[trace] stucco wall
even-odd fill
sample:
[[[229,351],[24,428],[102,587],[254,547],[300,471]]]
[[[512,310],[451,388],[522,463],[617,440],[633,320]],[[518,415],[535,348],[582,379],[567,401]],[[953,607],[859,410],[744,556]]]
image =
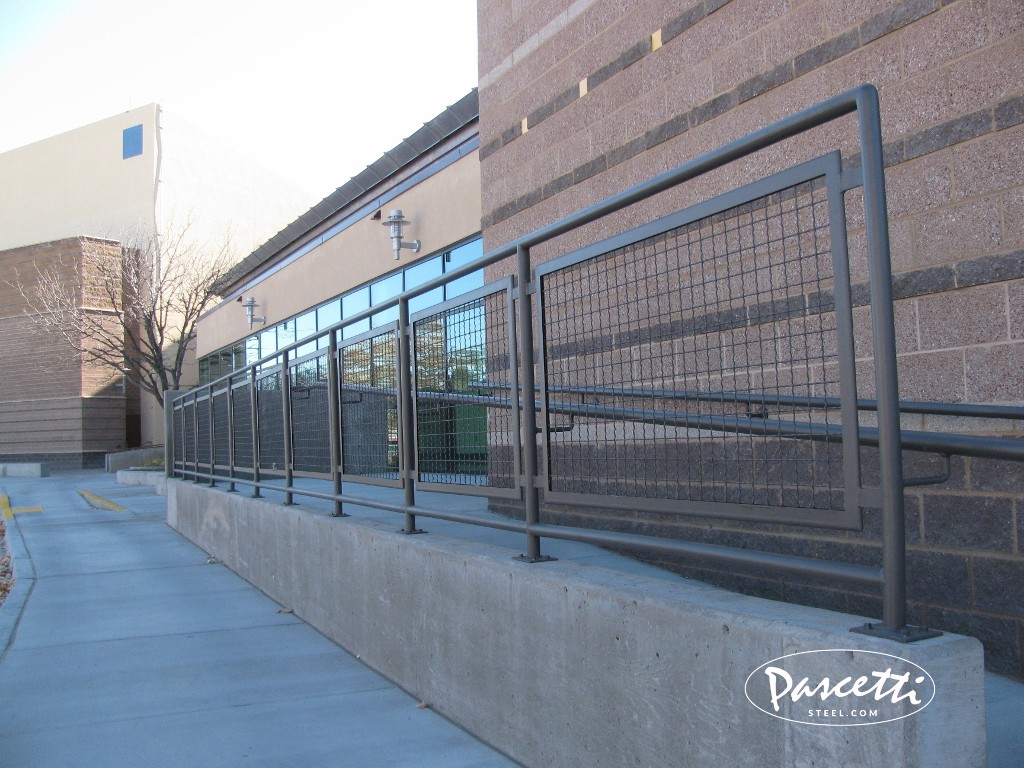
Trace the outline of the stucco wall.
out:
[[[281,270],[269,274],[244,292],[245,297],[254,297],[259,305],[257,314],[266,317],[268,327],[371,280],[478,233],[480,224],[479,165],[477,153],[472,152],[385,204],[382,216],[386,217],[390,209],[400,209],[411,224],[404,229],[403,240],[421,240],[420,253],[403,250],[401,262],[394,261],[387,229],[373,216],[381,207],[371,206],[362,218]],[[206,315],[199,324],[197,355],[201,357],[251,334],[241,304],[228,300]]]
[[[154,226],[154,202],[158,151],[156,137],[157,105],[151,104],[0,154],[0,250],[76,236],[119,239],[123,231]],[[143,128],[143,153],[137,156],[122,160],[123,129],[142,124]]]

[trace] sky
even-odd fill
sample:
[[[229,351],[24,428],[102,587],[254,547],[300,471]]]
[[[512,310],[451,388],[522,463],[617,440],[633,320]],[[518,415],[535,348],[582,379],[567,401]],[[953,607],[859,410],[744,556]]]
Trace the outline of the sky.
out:
[[[288,0],[260,3],[249,0],[0,0],[0,153],[153,102],[212,136],[228,137],[236,150],[308,193],[311,205],[329,194],[477,85],[476,0],[389,0],[379,3],[344,0]]]

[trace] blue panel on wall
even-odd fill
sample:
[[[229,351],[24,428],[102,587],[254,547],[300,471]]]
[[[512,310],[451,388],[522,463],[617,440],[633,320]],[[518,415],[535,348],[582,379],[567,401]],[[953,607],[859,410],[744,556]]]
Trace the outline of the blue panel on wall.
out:
[[[123,159],[126,159],[137,156],[142,155],[143,151],[143,126],[140,124],[124,129],[123,134]]]

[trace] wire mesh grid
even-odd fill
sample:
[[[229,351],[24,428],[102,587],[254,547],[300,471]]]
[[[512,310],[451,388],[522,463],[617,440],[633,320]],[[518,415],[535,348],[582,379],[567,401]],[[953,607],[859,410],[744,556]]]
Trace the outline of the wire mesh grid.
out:
[[[253,443],[251,405],[251,386],[248,381],[243,384],[234,386],[231,402],[234,458],[236,467],[253,467]]]
[[[197,427],[197,461],[202,465],[211,466],[211,442],[210,425],[211,421],[209,409],[210,403],[208,398],[203,398],[196,401],[195,415]]]
[[[282,377],[280,368],[272,372],[261,375],[257,380],[256,388],[259,449],[259,467],[265,470],[285,470],[284,424],[282,394]]]
[[[174,437],[174,455],[176,464],[183,464],[190,460],[190,435],[193,435],[191,404],[185,401],[177,410],[176,419],[176,427]]]
[[[766,427],[786,435],[805,435],[814,424],[838,425],[839,411],[811,408],[799,398],[840,396],[827,186],[819,177],[543,276],[544,383],[547,391],[548,481],[550,491],[764,506],[834,510],[845,507],[841,446],[757,432]]]
[[[226,389],[212,393],[213,403],[214,435],[214,463],[224,467],[230,463],[229,401],[228,390]]]
[[[419,480],[423,482],[508,489],[516,486],[515,442],[515,420],[508,406],[508,388],[511,382],[508,291],[499,291],[442,310],[414,321],[416,422],[417,426],[417,467]]]
[[[295,471],[324,474],[331,472],[328,357],[325,352],[315,357],[299,362],[289,369],[291,378],[290,397],[293,455],[293,467]]]
[[[392,480],[398,478],[399,462],[397,387],[398,389],[398,359],[397,334],[393,329],[382,333],[358,340],[341,348],[339,365],[340,385],[340,408],[342,427],[342,472],[349,476]]]

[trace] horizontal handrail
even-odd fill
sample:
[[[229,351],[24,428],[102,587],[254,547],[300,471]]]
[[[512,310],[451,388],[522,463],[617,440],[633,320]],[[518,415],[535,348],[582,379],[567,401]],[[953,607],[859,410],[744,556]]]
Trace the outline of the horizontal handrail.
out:
[[[753,565],[815,577],[826,576],[882,586],[884,627],[890,634],[906,631],[906,571],[903,503],[904,481],[900,449],[995,458],[1024,459],[1024,441],[1009,438],[899,430],[902,412],[1021,420],[1011,406],[898,402],[894,322],[878,91],[863,85],[754,132],[514,240],[469,263],[338,322],[311,338],[298,340],[207,385],[204,396],[187,395],[193,411],[180,413],[189,430],[181,436],[182,460],[175,458],[167,469],[182,476],[240,484],[283,492],[287,505],[296,494],[334,501],[338,515],[344,502],[406,514],[406,532],[414,532],[415,515],[490,525],[475,516],[427,508],[414,503],[418,478],[415,399],[510,409],[515,486],[524,505],[525,522],[505,521],[493,526],[526,533],[528,560],[539,560],[541,536],[671,553],[735,565]],[[509,392],[535,392],[534,295],[544,300],[544,270],[531,267],[530,249],[813,128],[855,112],[859,121],[860,154],[857,166],[844,171],[838,151],[801,166],[826,179],[829,221],[843,219],[843,191],[862,186],[875,376],[876,400],[821,398],[750,393],[699,393],[665,390],[546,387],[543,403],[531,397],[417,390],[414,379],[414,326],[409,319],[410,301],[448,283],[515,256],[514,279],[509,284],[508,319],[512,337]],[[644,423],[672,427],[843,443],[842,426],[809,420],[799,424],[755,411],[745,415],[703,414],[678,409],[628,408],[619,403],[567,402],[563,395],[710,401],[820,409],[842,408],[847,440],[842,454],[847,492],[857,486],[857,444],[878,447],[878,487],[867,494],[847,493],[842,510],[824,510],[824,518],[800,516],[801,524],[846,528],[858,526],[857,508],[869,503],[882,509],[881,565],[879,569],[699,543],[540,523],[538,502],[543,476],[537,454],[537,413]],[[256,405],[265,395],[251,392],[246,440],[252,438],[250,463],[242,467],[230,458],[227,478],[214,472],[217,441],[224,439],[213,415],[216,391],[247,378],[254,391],[260,370],[275,366],[286,373],[300,350],[327,337],[329,371],[330,472],[334,494],[294,486],[290,377],[266,391],[284,423],[272,454],[285,462],[284,486],[262,481],[261,415]],[[345,328],[397,307],[399,320],[394,326],[398,359],[398,388],[367,387],[365,392],[395,396],[398,418],[388,422],[387,440],[398,430],[398,472],[405,498],[399,505],[341,494],[343,436],[338,391],[360,391],[352,384],[342,384],[336,351]],[[845,384],[855,377],[846,264],[836,261],[836,312],[847,312],[837,331],[840,337],[839,372]],[[728,210],[723,200],[753,201],[771,183],[771,194],[790,187],[796,168],[697,206],[710,215]],[[725,517],[747,514],[751,505],[706,503],[689,507],[690,514]],[[836,259],[846,258],[845,230],[838,228],[832,240]],[[855,426],[857,410],[877,412],[877,427]],[[234,451],[233,408],[228,408],[228,451]],[[795,522],[790,509],[782,508],[776,522]],[[549,271],[564,268],[558,259],[544,264]],[[473,492],[453,485],[452,493]],[[649,233],[657,221],[641,229]]]
[[[683,428],[701,429],[713,431],[804,439],[821,442],[841,443],[843,438],[840,424],[819,423],[796,427],[781,419],[693,413],[686,411],[658,411],[651,409],[623,408],[609,405],[553,401],[548,403],[548,412],[555,414],[625,421]],[[950,454],[983,458],[1024,461],[1024,438],[987,436],[913,430],[901,430],[903,449],[927,453]],[[511,398],[463,393],[416,390],[416,399],[424,401],[503,408],[523,407],[523,402],[514,403]],[[859,444],[876,448],[880,440],[878,428],[860,426],[858,430]],[[397,390],[355,385],[341,385],[342,390],[397,396]],[[563,392],[583,392],[581,388],[550,388]],[[685,396],[681,393],[674,393],[678,399],[698,399]],[[533,406],[539,411],[542,405],[538,399]],[[617,390],[610,390],[605,394],[624,394]],[[761,402],[754,395],[749,402]],[[792,398],[800,405],[804,398]],[[483,390],[497,387],[478,387]],[[711,396],[700,399],[712,400]]]
[[[805,396],[791,396],[766,393],[633,388],[548,386],[547,392],[600,396],[660,399],[675,399],[714,402],[731,402],[762,405],[782,405],[804,407],[812,409],[838,409],[842,403],[837,397]],[[1024,420],[1024,406],[975,403],[948,403],[936,401],[899,400],[900,413],[931,415],[942,415],[972,418]],[[878,401],[871,399],[856,399],[857,410],[874,411],[878,409]],[[509,385],[484,382],[470,382],[469,387],[475,389],[510,389]]]

